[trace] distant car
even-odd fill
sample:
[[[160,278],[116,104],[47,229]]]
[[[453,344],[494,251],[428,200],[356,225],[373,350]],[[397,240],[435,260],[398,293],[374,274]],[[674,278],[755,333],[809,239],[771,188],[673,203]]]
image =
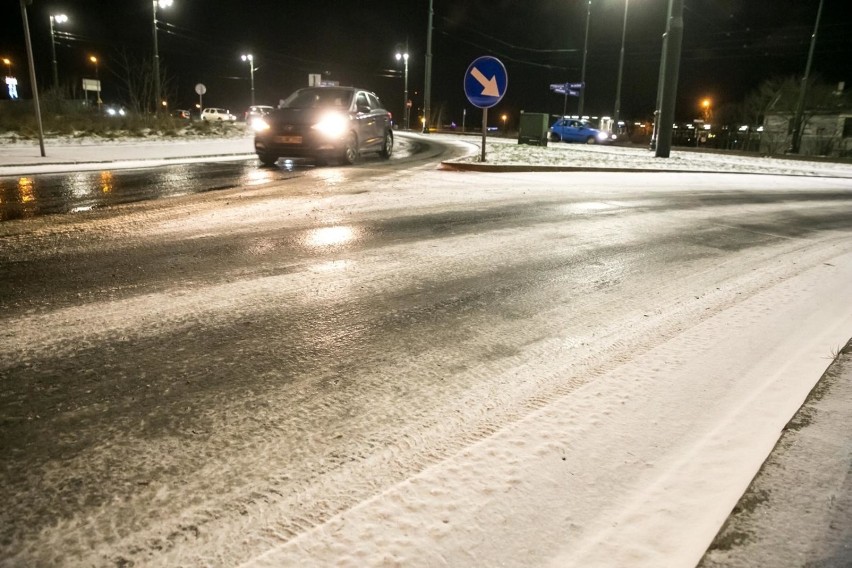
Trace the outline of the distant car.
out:
[[[246,122],[250,123],[255,118],[261,118],[265,116],[274,110],[274,107],[266,105],[254,105],[249,107],[245,114],[245,118]]]
[[[615,139],[615,136],[608,133],[592,127],[584,120],[563,117],[555,121],[549,130],[550,136],[550,140],[556,142],[562,141],[567,142],[575,142],[591,144],[604,143]]]
[[[172,117],[183,120],[190,120],[190,110],[178,109],[172,112]]]
[[[321,164],[329,160],[339,160],[348,164],[356,162],[361,154],[375,151],[382,159],[389,159],[393,150],[393,127],[391,113],[386,110],[377,96],[368,90],[351,87],[324,86],[302,88],[292,94],[267,116],[255,122],[255,149],[261,164],[268,166],[273,165],[279,157],[303,157],[312,158]]]
[[[236,116],[230,113],[230,111],[222,108],[204,108],[201,114],[201,120],[211,122],[217,121],[222,122],[226,121],[231,122],[236,121]]]

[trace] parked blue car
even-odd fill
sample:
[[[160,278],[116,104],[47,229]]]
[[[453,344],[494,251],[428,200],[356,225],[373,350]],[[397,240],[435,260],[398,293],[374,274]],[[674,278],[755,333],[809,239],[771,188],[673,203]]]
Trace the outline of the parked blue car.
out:
[[[563,117],[557,120],[549,129],[550,135],[550,140],[556,142],[562,141],[567,142],[574,142],[590,144],[603,143],[607,142],[615,138],[615,136],[592,127],[584,120]]]

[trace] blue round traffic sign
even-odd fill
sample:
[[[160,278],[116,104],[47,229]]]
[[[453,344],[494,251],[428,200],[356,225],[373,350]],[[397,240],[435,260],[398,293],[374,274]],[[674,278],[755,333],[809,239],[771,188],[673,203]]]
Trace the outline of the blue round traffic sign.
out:
[[[473,61],[468,68],[464,80],[464,90],[469,101],[475,106],[481,108],[489,108],[495,106],[503,97],[507,89],[508,77],[505,67],[501,61],[491,56],[482,56]]]

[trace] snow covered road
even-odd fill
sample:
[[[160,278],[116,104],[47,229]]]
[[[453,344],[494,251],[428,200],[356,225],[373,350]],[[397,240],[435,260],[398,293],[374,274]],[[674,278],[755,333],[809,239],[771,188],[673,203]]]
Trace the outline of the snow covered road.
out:
[[[121,211],[2,224],[0,371],[4,378],[2,494],[3,557],[11,564],[322,565],[692,566],[697,562],[787,422],[852,329],[852,182],[842,179],[765,176],[613,173],[485,174],[426,170],[366,175],[328,167],[291,181],[124,207]]]

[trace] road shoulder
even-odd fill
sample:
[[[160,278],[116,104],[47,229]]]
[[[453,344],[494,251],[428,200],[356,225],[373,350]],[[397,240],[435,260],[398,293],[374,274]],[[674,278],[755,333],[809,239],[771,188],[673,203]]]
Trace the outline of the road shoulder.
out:
[[[786,426],[776,446],[744,494],[699,564],[699,568],[716,568],[808,566],[826,568],[852,567],[852,439],[842,433],[852,432],[852,339],[834,359],[801,408]]]

